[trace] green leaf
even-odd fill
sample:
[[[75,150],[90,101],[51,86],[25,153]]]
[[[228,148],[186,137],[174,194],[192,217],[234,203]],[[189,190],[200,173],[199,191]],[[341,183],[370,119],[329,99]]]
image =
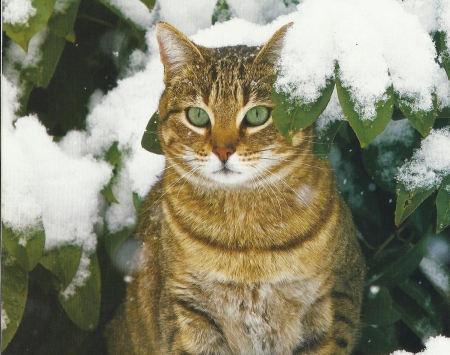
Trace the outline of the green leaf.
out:
[[[146,5],[149,10],[152,10],[154,8],[156,1],[157,0],[139,0]]]
[[[450,225],[450,175],[443,180],[436,198],[437,216],[436,232],[437,234],[443,231],[446,227]]]
[[[398,226],[428,197],[437,189],[435,188],[417,188],[411,191],[407,190],[403,183],[398,182],[396,188],[397,198],[395,214],[395,224]]]
[[[443,323],[442,315],[439,311],[430,294],[428,289],[425,288],[418,283],[408,278],[403,283],[399,285],[399,288],[417,302],[419,306],[423,309],[432,320],[434,324],[439,325],[437,326],[442,327]]]
[[[430,282],[433,286],[450,306],[450,271],[447,266],[429,254],[427,253],[420,264],[420,269],[425,276]]]
[[[152,115],[147,125],[146,130],[142,138],[141,144],[144,149],[155,154],[160,154],[160,155],[164,154],[158,136],[158,129],[159,115],[157,111]]]
[[[71,320],[80,328],[84,330],[92,330],[96,328],[98,324],[100,309],[101,294],[100,291],[101,285],[99,264],[95,251],[90,257],[82,256],[82,258],[89,258],[89,265],[88,269],[89,275],[82,285],[74,288],[74,295],[66,295],[62,292],[59,293],[58,298],[60,303]]]
[[[362,120],[356,109],[356,103],[352,100],[350,90],[342,85],[339,74],[339,70],[337,67],[336,72],[336,85],[338,97],[344,114],[356,134],[361,145],[361,147],[365,147],[379,135],[385,128],[389,122],[392,116],[394,103],[394,98],[392,86],[387,89],[384,96],[388,99],[378,101],[375,105],[376,111],[376,117],[372,120]]]
[[[446,40],[446,36],[445,32],[441,31],[439,35],[440,38],[441,56],[442,63],[445,70],[450,81],[450,47]]]
[[[212,19],[212,23],[213,25],[217,22],[225,22],[231,19],[232,15],[232,12],[226,0],[217,0],[215,7],[213,11]]]
[[[137,212],[140,212],[143,202],[143,201],[139,196],[137,193],[133,192],[133,204]]]
[[[113,186],[115,181],[114,176],[108,183],[107,185],[103,187],[103,188],[100,192],[106,199],[108,202],[119,204],[119,202],[116,198],[113,192]]]
[[[346,121],[334,121],[326,127],[320,132],[316,132],[316,138],[314,144],[314,151],[317,156],[322,157],[326,159],[326,155],[330,153],[333,143],[335,137],[341,125],[346,124]]]
[[[45,234],[42,225],[40,225],[34,228],[28,228],[23,231],[15,231],[9,227],[5,227],[2,223],[2,242],[5,248],[8,250],[9,254],[16,258],[23,268],[30,271],[34,268],[41,258],[44,250],[45,240]]]
[[[377,272],[367,280],[366,284],[373,284],[382,285],[391,288],[396,286],[405,281],[418,267],[426,251],[426,245],[430,235],[427,234],[420,239],[414,246],[405,253],[387,265],[379,272]]]
[[[116,166],[119,162],[121,158],[122,154],[120,150],[118,148],[118,143],[116,140],[111,146],[107,152],[106,152],[104,157],[105,161],[106,161],[113,166]]]
[[[360,338],[356,349],[365,354],[376,355],[384,355],[390,353],[398,348],[398,344],[395,335],[395,329],[392,325],[387,327],[377,326],[366,326],[362,329]]]
[[[111,259],[113,258],[115,253],[119,247],[134,231],[136,227],[134,226],[130,226],[124,228],[117,232],[112,233],[108,233],[105,239],[105,247],[107,251],[107,252]]]
[[[57,248],[59,249],[54,249],[44,254],[44,255],[40,261],[40,264],[53,273],[60,280],[62,289],[65,289],[70,283],[75,275],[79,265],[82,252],[82,249],[79,247],[71,245],[67,245]]]
[[[65,39],[73,43],[75,40],[74,24],[77,16],[79,4],[80,4],[81,0],[72,1],[72,2],[64,13],[57,13],[52,16],[51,17],[48,22],[48,25],[52,33],[57,36]]]
[[[1,272],[1,286],[2,294],[1,301],[2,315],[2,330],[1,335],[2,351],[5,349],[12,339],[20,324],[23,314],[26,302],[28,291],[28,274],[27,270],[23,268],[16,258],[9,254],[5,248],[2,249]],[[5,324],[7,328],[3,328],[3,324]]]
[[[286,139],[290,143],[296,133],[312,124],[325,109],[331,97],[334,87],[334,80],[328,79],[324,88],[320,92],[319,98],[313,102],[305,102],[300,98],[294,98],[290,96],[290,94],[281,92],[279,93],[272,87],[271,96],[275,104],[275,108],[272,114],[275,126]]]
[[[438,325],[434,324],[432,320],[422,308],[418,307],[417,303],[403,292],[399,290],[391,295],[394,300],[394,307],[400,312],[402,321],[423,341],[427,340],[429,337],[441,334],[443,329]]]
[[[404,96],[400,96],[396,93],[395,98],[396,104],[401,111],[408,119],[415,128],[415,129],[419,131],[423,137],[427,136],[433,126],[435,119],[437,115],[437,98],[435,94],[433,97],[433,106],[430,110],[426,111],[422,110],[416,111],[412,111],[415,104],[415,100],[416,99]]]
[[[400,313],[395,310],[392,306],[392,300],[389,291],[386,287],[373,285],[365,290],[364,299],[362,309],[362,314],[361,316],[364,324],[377,325],[388,325],[400,320]]]
[[[42,61],[38,64],[41,70],[41,74],[34,83],[39,87],[47,88],[51,80],[65,46],[66,40],[51,33],[49,33],[43,45],[42,50]]]
[[[47,23],[53,11],[55,0],[32,0],[32,6],[37,10],[35,15],[29,19],[27,25],[12,25],[7,23],[3,23],[3,29],[6,33],[9,38],[10,38],[23,48],[25,52],[28,50],[28,46],[30,39],[42,29]]]

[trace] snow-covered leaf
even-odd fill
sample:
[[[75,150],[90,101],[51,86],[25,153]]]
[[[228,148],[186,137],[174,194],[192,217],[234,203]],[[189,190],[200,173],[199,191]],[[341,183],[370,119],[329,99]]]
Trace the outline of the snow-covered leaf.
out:
[[[395,100],[398,107],[416,129],[420,132],[423,137],[427,136],[432,128],[437,115],[436,102],[437,99],[435,95],[433,95],[433,106],[428,110],[418,110],[414,109],[415,103],[415,99],[405,96],[399,96],[397,94]]]
[[[75,278],[81,278],[86,277],[82,281],[82,285],[74,285],[73,294],[65,296],[61,291],[58,296],[59,301],[70,319],[80,328],[84,330],[94,330],[97,326],[99,318],[101,296],[100,289],[101,287],[100,272],[98,260],[96,253],[94,253],[88,258],[89,262],[87,270],[81,270],[87,275],[76,275]]]
[[[111,203],[119,203],[119,202],[116,198],[113,192],[114,178],[114,176],[108,183],[108,184],[104,186],[104,187],[100,192],[105,198],[105,199]]]
[[[339,72],[339,68],[336,71],[336,86],[339,99],[343,112],[349,123],[355,132],[362,147],[366,146],[376,138],[385,128],[389,122],[392,116],[394,99],[392,86],[388,88],[383,97],[383,99],[375,103],[376,117],[372,119],[367,119],[361,116],[356,107],[356,104],[352,98],[350,90],[342,85]]]
[[[408,190],[402,182],[398,182],[396,188],[397,198],[395,214],[395,222],[397,226],[401,224],[423,201],[433,193],[436,189],[435,187],[427,188],[421,188],[419,187],[412,190]]]
[[[440,294],[449,305],[450,303],[450,271],[448,267],[434,257],[428,254],[426,254],[420,264],[420,269],[426,277],[434,287]]]
[[[436,233],[442,232],[446,227],[450,225],[450,175],[443,180],[440,188],[436,198],[437,216],[436,229]]]
[[[154,8],[156,1],[157,0],[140,0],[141,2],[145,4],[148,9],[151,10]]]
[[[450,81],[450,46],[447,42],[446,40],[446,36],[445,32],[440,32],[439,37],[440,41],[441,53],[441,57],[442,63],[449,79]]]
[[[10,228],[6,227],[2,224],[2,243],[9,253],[11,255],[17,259],[24,269],[30,271],[34,268],[41,258],[44,251],[45,239],[45,235],[42,224],[34,228],[30,228],[23,231],[15,231]]]
[[[71,245],[66,245],[58,248],[59,249],[54,249],[44,254],[44,255],[40,261],[40,264],[57,276],[61,284],[61,287],[64,289],[68,286],[74,277],[77,271],[82,253],[82,248]]]
[[[142,138],[141,144],[144,149],[155,154],[164,154],[159,141],[158,134],[158,128],[159,115],[157,111],[152,115],[147,125],[146,130]]]
[[[34,16],[30,18],[26,24],[17,24],[13,25],[6,23],[3,24],[3,29],[9,37],[22,47],[24,51],[27,51],[29,42],[31,38],[43,28],[47,23],[53,11],[55,0],[32,0],[32,6],[37,10]]]
[[[64,12],[60,12],[54,13],[48,21],[48,25],[52,33],[57,36],[65,39],[71,42],[75,42],[75,38],[74,25],[76,17],[78,12],[78,8],[81,0],[74,0],[76,1],[71,1],[69,6]]]
[[[301,99],[292,97],[287,93],[279,92],[272,88],[272,99],[275,104],[275,108],[272,114],[275,126],[283,135],[288,141],[291,141],[294,135],[299,131],[311,125],[325,109],[332,95],[334,87],[334,81],[330,79],[327,82],[325,87],[320,90],[320,96],[314,102],[305,102]]]
[[[1,288],[2,292],[1,303],[2,312],[1,316],[2,320],[2,328],[1,335],[2,351],[7,347],[17,330],[21,321],[26,302],[28,291],[28,274],[27,270],[23,268],[16,258],[11,255],[2,247],[1,264]]]

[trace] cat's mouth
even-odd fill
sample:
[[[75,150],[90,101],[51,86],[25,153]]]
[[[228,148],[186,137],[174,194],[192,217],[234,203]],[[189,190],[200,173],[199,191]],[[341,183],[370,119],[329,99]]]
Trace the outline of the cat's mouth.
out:
[[[234,174],[241,174],[240,172],[234,171],[225,166],[222,167],[222,168],[213,172],[213,174],[229,175]]]

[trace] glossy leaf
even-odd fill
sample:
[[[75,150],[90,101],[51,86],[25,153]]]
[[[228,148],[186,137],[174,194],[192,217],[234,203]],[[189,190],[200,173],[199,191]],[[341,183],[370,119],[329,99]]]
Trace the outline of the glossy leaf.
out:
[[[417,131],[419,131],[423,137],[427,136],[433,126],[437,113],[437,99],[434,95],[433,103],[433,107],[427,111],[421,110],[417,111],[413,111],[412,107],[414,107],[415,99],[407,97],[401,97],[396,94],[395,100],[398,107],[407,118]]]
[[[69,285],[75,275],[78,268],[82,252],[81,248],[76,246],[70,245],[66,245],[56,249],[54,249],[44,254],[44,255],[40,261],[40,264],[57,276],[61,283],[61,288],[64,289]]]
[[[450,271],[448,267],[444,264],[432,256],[427,253],[420,264],[420,269],[433,286],[439,293],[450,306]]]
[[[345,125],[347,123],[344,121],[334,121],[326,127],[320,133],[316,132],[316,139],[314,143],[314,151],[317,156],[325,158],[327,154],[329,154],[332,148],[333,142],[336,135],[341,125]]]
[[[100,288],[101,287],[100,272],[98,260],[96,253],[93,253],[89,258],[90,260],[89,269],[89,276],[83,285],[75,288],[75,292],[73,295],[65,297],[60,291],[58,298],[60,303],[71,320],[80,328],[84,330],[93,330],[97,327],[99,318],[101,297]]]
[[[26,302],[28,291],[28,274],[27,270],[23,268],[16,258],[9,254],[5,248],[2,249],[1,272],[1,285],[2,295],[1,300],[2,312],[2,330],[1,335],[2,351],[5,349],[12,339],[18,328],[22,318]],[[7,328],[3,328],[4,323]]]
[[[75,37],[74,26],[75,20],[77,16],[79,5],[82,0],[78,0],[70,2],[71,3],[65,12],[61,12],[53,14],[49,20],[48,25],[52,33],[57,36],[65,39],[71,42],[75,42]]]
[[[362,320],[364,324],[377,325],[388,325],[400,320],[400,313],[392,307],[392,300],[389,291],[386,287],[374,285],[372,285],[365,289],[364,299],[362,309]]]
[[[447,227],[450,225],[450,175],[443,180],[440,188],[436,198],[437,216],[436,233],[440,233]]]
[[[409,296],[416,301],[419,306],[424,310],[434,323],[440,327],[442,327],[442,315],[439,310],[436,306],[428,290],[419,284],[419,283],[408,278],[408,279],[398,286],[400,289]]]
[[[55,0],[32,0],[32,6],[37,10],[35,15],[29,19],[27,25],[11,25],[7,23],[3,23],[3,30],[6,32],[7,36],[23,48],[24,52],[28,50],[28,46],[30,39],[42,29],[47,23],[53,11]]]
[[[115,253],[121,244],[134,232],[135,228],[135,226],[130,226],[124,228],[119,231],[112,233],[108,233],[105,240],[105,247],[111,259],[113,258]]]
[[[432,320],[423,309],[419,307],[415,301],[400,291],[392,294],[394,301],[394,307],[398,310],[401,315],[401,319],[423,342],[430,337],[438,335],[442,333],[442,326],[434,324]]]
[[[395,214],[395,222],[397,226],[401,224],[421,203],[435,191],[435,187],[426,189],[422,188],[417,188],[411,191],[407,190],[403,183],[398,182],[396,188],[397,198]]]
[[[385,128],[389,122],[392,116],[394,103],[393,88],[389,87],[384,96],[388,98],[385,100],[381,100],[375,104],[376,110],[376,117],[372,120],[362,120],[356,109],[356,105],[352,98],[349,90],[342,85],[339,75],[339,71],[337,68],[336,73],[336,85],[338,97],[344,114],[353,130],[354,130],[362,147],[366,146],[378,136]]]
[[[159,115],[156,111],[152,116],[148,123],[141,142],[142,147],[148,151],[153,153],[163,155],[164,153],[161,146],[158,136],[158,127]]]
[[[444,32],[440,32],[439,37],[440,41],[441,53],[441,58],[443,66],[446,72],[449,79],[450,81],[450,45],[446,40],[446,35]]]
[[[367,284],[383,285],[389,288],[396,286],[405,281],[418,267],[426,251],[426,244],[430,236],[425,235],[410,249],[405,253],[387,265],[379,272],[378,272],[368,279]]]
[[[301,130],[311,125],[324,110],[330,100],[334,87],[334,80],[330,79],[326,81],[326,85],[320,92],[320,97],[313,102],[305,102],[300,98],[292,98],[288,93],[279,92],[272,88],[271,97],[275,104],[275,108],[272,113],[275,126],[290,143],[295,134]]]
[[[15,231],[10,228],[6,227],[2,223],[2,242],[4,246],[8,251],[8,253],[17,259],[24,269],[30,271],[34,268],[41,258],[44,250],[45,240],[45,234],[42,225],[38,226],[35,228],[29,228],[23,231]]]

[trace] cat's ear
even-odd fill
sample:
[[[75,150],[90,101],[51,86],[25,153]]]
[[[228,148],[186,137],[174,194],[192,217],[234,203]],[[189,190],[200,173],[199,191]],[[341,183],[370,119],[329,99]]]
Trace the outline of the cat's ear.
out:
[[[189,63],[196,62],[200,62],[204,61],[203,57],[196,45],[174,27],[164,22],[159,22],[156,26],[156,36],[158,41],[160,52],[161,60],[164,66],[168,71],[173,72]]]
[[[284,38],[288,29],[294,24],[292,22],[287,24],[280,28],[260,50],[256,57],[255,62],[269,62],[274,66],[278,59],[281,54],[282,47],[283,49]]]

